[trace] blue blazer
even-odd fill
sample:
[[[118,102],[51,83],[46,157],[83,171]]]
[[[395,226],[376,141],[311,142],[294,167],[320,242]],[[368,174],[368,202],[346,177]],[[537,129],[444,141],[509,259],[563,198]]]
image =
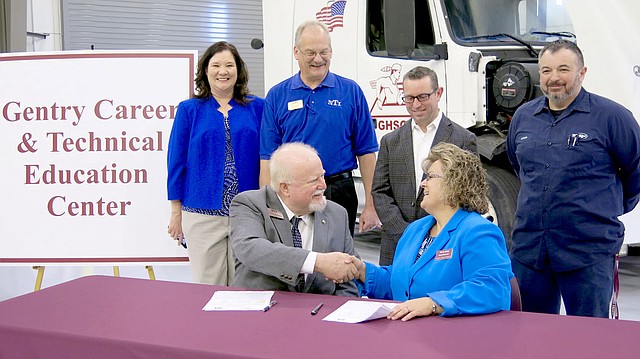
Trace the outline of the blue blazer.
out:
[[[414,263],[419,248],[427,232],[435,223],[434,217],[430,215],[410,224],[404,232],[399,241],[392,265],[380,267],[369,263],[366,264],[366,279],[361,294],[374,298],[402,301],[429,296],[444,309],[443,316],[484,314],[509,309],[511,300],[510,280],[513,276],[504,237],[498,226],[490,222],[477,213],[459,209],[449,221],[418,261]]]
[[[225,151],[225,139],[224,116],[217,110],[221,105],[211,96],[204,99],[194,98],[183,101],[179,104],[169,140],[167,161],[168,165],[168,174],[167,187],[169,200],[181,200],[184,206],[202,209],[221,209],[224,177]],[[229,112],[229,124],[238,181],[238,192],[260,188],[258,183],[260,166],[259,153],[259,132],[264,102],[260,97],[248,96],[252,100],[246,105],[239,104],[234,100],[229,101],[232,108]]]

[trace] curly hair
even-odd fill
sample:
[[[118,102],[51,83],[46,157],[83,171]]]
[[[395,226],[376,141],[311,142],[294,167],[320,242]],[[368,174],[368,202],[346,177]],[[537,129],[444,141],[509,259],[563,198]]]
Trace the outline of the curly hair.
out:
[[[449,143],[439,143],[432,148],[428,157],[423,160],[422,165],[422,169],[426,173],[433,163],[439,160],[442,165],[443,175],[443,195],[446,204],[482,214],[488,212],[488,186],[486,178],[486,173],[478,156]]]
[[[212,57],[219,52],[228,51],[232,54],[235,60],[237,71],[237,80],[234,86],[233,97],[239,104],[246,104],[251,101],[247,97],[250,93],[248,86],[249,78],[247,66],[240,56],[238,50],[234,45],[224,41],[220,41],[209,46],[201,56],[198,62],[195,80],[196,90],[193,98],[206,98],[211,96],[211,89],[206,72],[206,70]]]

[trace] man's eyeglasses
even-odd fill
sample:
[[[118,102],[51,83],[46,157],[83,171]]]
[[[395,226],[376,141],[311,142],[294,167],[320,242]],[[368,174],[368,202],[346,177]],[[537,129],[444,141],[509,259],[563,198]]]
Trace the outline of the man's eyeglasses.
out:
[[[325,59],[331,55],[333,51],[329,48],[328,48],[317,52],[319,51],[307,50],[302,52],[304,56],[308,59],[313,59],[318,55]]]
[[[443,178],[444,176],[444,175],[433,173],[431,173],[427,172],[426,175],[425,180],[429,181],[430,179],[439,178]]]
[[[430,93],[426,93],[420,94],[416,96],[412,96],[406,95],[408,96],[403,96],[402,99],[405,103],[409,104],[413,103],[416,98],[420,102],[424,102],[428,100],[437,90],[437,89]]]

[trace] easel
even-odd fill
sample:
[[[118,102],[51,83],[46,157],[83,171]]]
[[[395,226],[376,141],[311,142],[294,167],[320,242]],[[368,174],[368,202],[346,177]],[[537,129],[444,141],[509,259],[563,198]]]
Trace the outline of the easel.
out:
[[[37,270],[37,274],[36,279],[34,291],[39,291],[41,288],[43,278],[44,274],[45,266],[33,266],[33,270]],[[150,280],[154,280],[156,279],[152,265],[146,265],[145,268],[147,270],[148,274]],[[119,266],[113,266],[113,272],[115,277],[119,277],[120,273]]]

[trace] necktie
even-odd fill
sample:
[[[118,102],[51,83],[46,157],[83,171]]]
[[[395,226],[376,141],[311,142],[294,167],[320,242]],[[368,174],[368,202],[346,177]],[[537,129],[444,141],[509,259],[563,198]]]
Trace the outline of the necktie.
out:
[[[292,223],[292,228],[291,230],[294,247],[298,248],[302,248],[302,240],[301,235],[298,228],[298,225],[300,221],[300,217],[293,217],[291,221]]]
[[[291,231],[294,247],[298,248],[302,248],[302,240],[298,225],[300,221],[299,217],[296,216],[291,219],[292,227]],[[296,292],[303,292],[305,284],[305,275],[301,272],[298,277],[298,284],[295,286]]]

